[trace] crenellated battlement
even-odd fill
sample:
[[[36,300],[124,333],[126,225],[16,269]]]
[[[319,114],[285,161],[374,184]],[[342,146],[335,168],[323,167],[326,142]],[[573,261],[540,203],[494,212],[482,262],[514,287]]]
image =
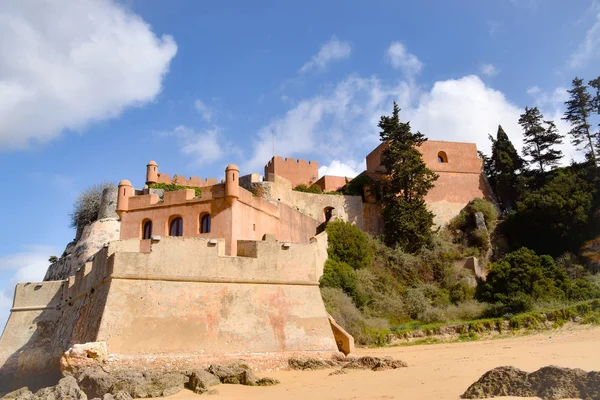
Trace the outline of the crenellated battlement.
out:
[[[279,156],[275,156],[269,161],[265,167],[265,179],[268,179],[269,174],[274,174],[285,178],[292,182],[293,187],[302,184],[310,186],[318,180],[318,162],[292,158],[284,158]]]
[[[219,183],[219,180],[214,178],[209,178],[203,179],[200,177],[191,176],[187,178],[183,175],[174,174],[172,178],[169,174],[159,172],[157,163],[154,161],[150,161],[146,167],[146,184],[161,183],[177,183],[178,185],[196,187],[205,187],[214,185]]]

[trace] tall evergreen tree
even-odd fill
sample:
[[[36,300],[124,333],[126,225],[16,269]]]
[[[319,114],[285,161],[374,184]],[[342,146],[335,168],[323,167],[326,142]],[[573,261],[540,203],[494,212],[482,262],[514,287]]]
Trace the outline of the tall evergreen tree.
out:
[[[543,115],[539,111],[537,107],[531,108],[525,107],[525,113],[520,115],[519,123],[522,127],[524,131],[524,138],[523,155],[531,158],[531,163],[539,166],[539,172],[544,173],[544,167],[556,165],[562,157],[562,152],[552,147],[562,143],[562,137],[559,133],[553,121],[543,121],[547,125],[547,129],[542,126]]]
[[[490,139],[492,142],[492,153],[489,159],[489,165],[485,166],[486,171],[489,171],[490,175],[488,175],[489,181],[503,210],[507,211],[511,211],[515,204],[518,196],[517,183],[517,175],[524,165],[523,161],[502,127],[499,124],[497,135],[495,140],[490,134]]]
[[[386,167],[388,174],[385,193],[382,198],[384,222],[384,237],[387,244],[393,246],[398,245],[405,251],[414,252],[427,245],[431,242],[433,220],[434,214],[427,209],[424,198],[428,191],[434,186],[434,182],[438,177],[435,173],[428,169],[418,148],[423,143],[427,140],[420,132],[412,133],[409,122],[403,123],[399,121],[399,106],[394,102],[392,116],[382,116],[378,125],[381,130],[380,135],[381,140],[388,145],[382,153],[382,164]]]
[[[592,99],[592,105],[595,112],[600,116],[600,76],[588,82],[589,86],[595,89],[596,93]],[[600,151],[600,129],[596,134],[596,142],[597,150]],[[600,128],[600,122],[597,126]]]
[[[594,110],[592,98],[582,80],[576,77],[572,82],[572,89],[567,91],[570,95],[570,99],[565,102],[567,109],[562,119],[571,123],[571,130],[569,133],[572,137],[572,143],[581,150],[587,150],[586,157],[596,165],[597,165],[596,151],[597,139],[598,134],[592,133],[589,122],[591,112]]]

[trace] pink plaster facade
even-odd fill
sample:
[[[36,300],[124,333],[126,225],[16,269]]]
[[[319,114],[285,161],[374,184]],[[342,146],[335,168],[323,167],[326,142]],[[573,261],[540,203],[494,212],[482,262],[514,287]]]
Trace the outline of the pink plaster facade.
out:
[[[165,193],[161,202],[157,194],[148,194],[135,195],[129,181],[120,181],[117,211],[121,219],[120,239],[142,239],[144,226],[148,221],[152,223],[151,236],[170,236],[169,227],[174,218],[182,218],[182,229],[181,236],[188,237],[221,238],[226,239],[226,254],[237,255],[237,240],[260,240],[265,234],[272,235],[279,241],[297,243],[308,243],[316,233],[318,221],[283,203],[274,204],[262,198],[254,196],[248,191],[239,187],[239,169],[231,164],[226,170],[226,178],[224,183],[202,187],[202,195],[196,198],[193,188]],[[210,216],[210,232],[202,232],[202,218],[206,215]]]
[[[345,186],[345,184],[353,178],[348,178],[340,176],[325,175],[318,179],[314,184],[320,187],[323,192],[337,191],[338,190]]]

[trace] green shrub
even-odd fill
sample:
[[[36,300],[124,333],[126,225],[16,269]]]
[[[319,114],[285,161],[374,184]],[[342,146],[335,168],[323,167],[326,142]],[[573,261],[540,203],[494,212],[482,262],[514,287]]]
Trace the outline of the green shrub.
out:
[[[323,193],[321,187],[317,185],[311,185],[310,187],[304,184],[301,184],[296,186],[293,190],[301,192],[317,194],[321,194]]]
[[[406,290],[404,298],[404,302],[408,315],[413,319],[417,320],[421,320],[426,310],[431,309],[431,301],[425,296],[424,291],[420,288],[410,288]]]
[[[195,197],[200,197],[202,194],[202,189],[198,187],[186,186],[180,185],[175,182],[169,183],[154,183],[147,186],[151,189],[160,189],[166,192],[178,191],[186,189],[193,189],[195,193]]]
[[[365,268],[371,264],[373,257],[373,250],[368,235],[349,222],[338,220],[327,223],[326,229],[328,236],[328,257],[346,263],[355,269]]]
[[[401,293],[403,289],[390,271],[378,266],[356,270],[357,290],[365,301],[363,308],[364,313],[367,315],[386,319],[392,323],[400,323],[408,319]]]
[[[350,298],[340,288],[333,288],[325,287],[321,289],[321,293],[326,310],[336,321],[340,325],[350,334],[354,337],[356,343],[363,345],[380,345],[384,344],[385,338],[390,332],[388,323],[384,319],[378,318],[365,318],[356,307]]]
[[[494,230],[498,217],[498,213],[494,204],[489,201],[482,198],[476,198],[467,204],[463,210],[457,216],[453,218],[449,224],[450,229],[458,229],[465,231],[476,228],[475,215],[477,212],[481,212],[484,217],[487,229],[490,231]]]
[[[357,290],[355,270],[346,263],[329,258],[325,262],[323,275],[320,280],[320,286],[325,287],[340,288],[349,296],[354,300],[355,304],[359,307],[363,305],[365,301],[364,299]]]
[[[97,220],[103,191],[107,188],[114,186],[111,182],[102,182],[100,183],[89,187],[79,194],[73,206],[73,210],[70,216],[70,227],[75,228],[82,227]]]

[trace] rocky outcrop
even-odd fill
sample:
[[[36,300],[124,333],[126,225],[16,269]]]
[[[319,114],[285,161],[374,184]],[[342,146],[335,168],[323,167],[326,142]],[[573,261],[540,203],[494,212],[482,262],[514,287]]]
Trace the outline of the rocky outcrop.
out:
[[[315,370],[333,368],[341,368],[338,372],[332,373],[335,374],[345,373],[349,370],[358,369],[368,369],[377,371],[407,367],[406,362],[399,360],[395,360],[390,357],[382,357],[384,358],[366,356],[364,357],[346,357],[336,356],[330,360],[326,360],[309,358],[305,359],[295,358],[289,358],[288,363],[289,367],[294,370]]]
[[[106,218],[94,222],[85,226],[79,239],[68,244],[63,254],[58,261],[50,265],[44,278],[44,281],[61,280],[68,279],[69,276],[74,275],[77,270],[85,265],[85,262],[102,248],[106,244],[120,238],[120,221],[116,218]]]
[[[485,398],[499,396],[538,397],[547,400],[554,400],[570,398],[576,398],[596,400],[600,399],[600,372],[587,372],[580,369],[572,369],[555,366],[544,367],[532,373],[528,373],[510,366],[503,366],[488,371],[476,382],[468,388],[462,397],[468,399]]]
[[[25,387],[9,393],[5,395],[2,399],[11,400],[87,400],[87,396],[79,387],[75,378],[69,376],[61,379],[56,386],[43,388],[39,390],[34,394]]]

